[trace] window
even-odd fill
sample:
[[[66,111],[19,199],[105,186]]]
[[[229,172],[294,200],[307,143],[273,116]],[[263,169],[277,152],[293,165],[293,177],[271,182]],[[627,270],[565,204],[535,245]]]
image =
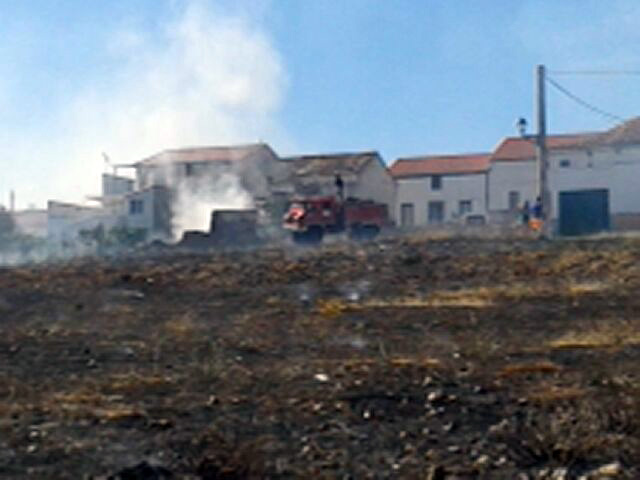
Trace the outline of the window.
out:
[[[139,199],[132,199],[129,203],[129,214],[132,215],[139,214],[143,213],[144,208],[144,204],[143,200]]]
[[[458,212],[461,216],[472,212],[472,200],[460,200],[459,203],[458,207]]]
[[[441,224],[444,220],[444,202],[440,201],[432,201],[428,203],[428,217],[427,219],[429,224]]]
[[[569,159],[561,159],[559,162],[559,167],[563,168],[567,168],[570,167],[571,163]]]
[[[185,176],[192,176],[194,173],[194,167],[192,163],[185,163]]]
[[[439,175],[434,175],[432,176],[431,177],[431,190],[440,190],[442,187],[442,177]]]
[[[510,191],[508,194],[508,206],[509,210],[517,210],[520,204],[520,192],[516,191]]]
[[[411,203],[402,203],[401,206],[400,216],[401,218],[401,226],[406,227],[410,227],[414,226],[414,205]]]

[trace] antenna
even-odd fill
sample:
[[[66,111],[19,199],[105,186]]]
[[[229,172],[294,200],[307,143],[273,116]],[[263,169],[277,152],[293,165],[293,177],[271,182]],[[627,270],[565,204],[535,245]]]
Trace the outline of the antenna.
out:
[[[112,169],[112,173],[113,175],[117,175],[117,166],[116,166],[112,164],[109,156],[104,152],[102,152],[102,154],[104,161],[105,165],[107,168],[111,167]]]

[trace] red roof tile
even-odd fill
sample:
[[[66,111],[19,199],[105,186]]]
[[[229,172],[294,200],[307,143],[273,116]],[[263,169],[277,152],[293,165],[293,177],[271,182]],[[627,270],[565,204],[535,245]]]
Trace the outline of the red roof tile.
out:
[[[526,160],[535,158],[535,147],[534,140],[517,137],[507,137],[501,141],[491,157],[491,161]],[[556,149],[585,148],[596,139],[600,137],[601,133],[583,133],[579,134],[551,135],[546,137],[547,148],[551,150]]]
[[[486,172],[489,168],[490,153],[476,153],[474,154],[452,155],[425,156],[397,159],[390,168],[391,175],[396,178],[429,175],[463,174],[480,173]]]
[[[640,117],[635,117],[609,130],[598,137],[595,143],[598,143],[606,145],[617,145],[640,144]]]

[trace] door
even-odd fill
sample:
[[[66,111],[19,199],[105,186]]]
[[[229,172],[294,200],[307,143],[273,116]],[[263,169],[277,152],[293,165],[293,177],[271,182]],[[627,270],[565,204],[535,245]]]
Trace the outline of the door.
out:
[[[428,203],[428,224],[441,224],[444,220],[444,201],[432,201]]]
[[[401,206],[401,226],[406,227],[414,227],[414,205],[411,203],[402,203]]]
[[[569,236],[589,234],[609,230],[610,226],[609,203],[609,192],[606,188],[589,190],[567,191],[559,193],[559,234]]]

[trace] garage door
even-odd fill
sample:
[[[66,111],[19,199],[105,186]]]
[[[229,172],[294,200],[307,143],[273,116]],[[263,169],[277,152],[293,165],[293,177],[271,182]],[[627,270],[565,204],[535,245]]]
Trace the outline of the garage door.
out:
[[[567,191],[559,193],[559,231],[560,235],[572,236],[590,234],[605,231],[610,228],[609,207],[609,191],[605,189],[595,189],[589,190]]]

